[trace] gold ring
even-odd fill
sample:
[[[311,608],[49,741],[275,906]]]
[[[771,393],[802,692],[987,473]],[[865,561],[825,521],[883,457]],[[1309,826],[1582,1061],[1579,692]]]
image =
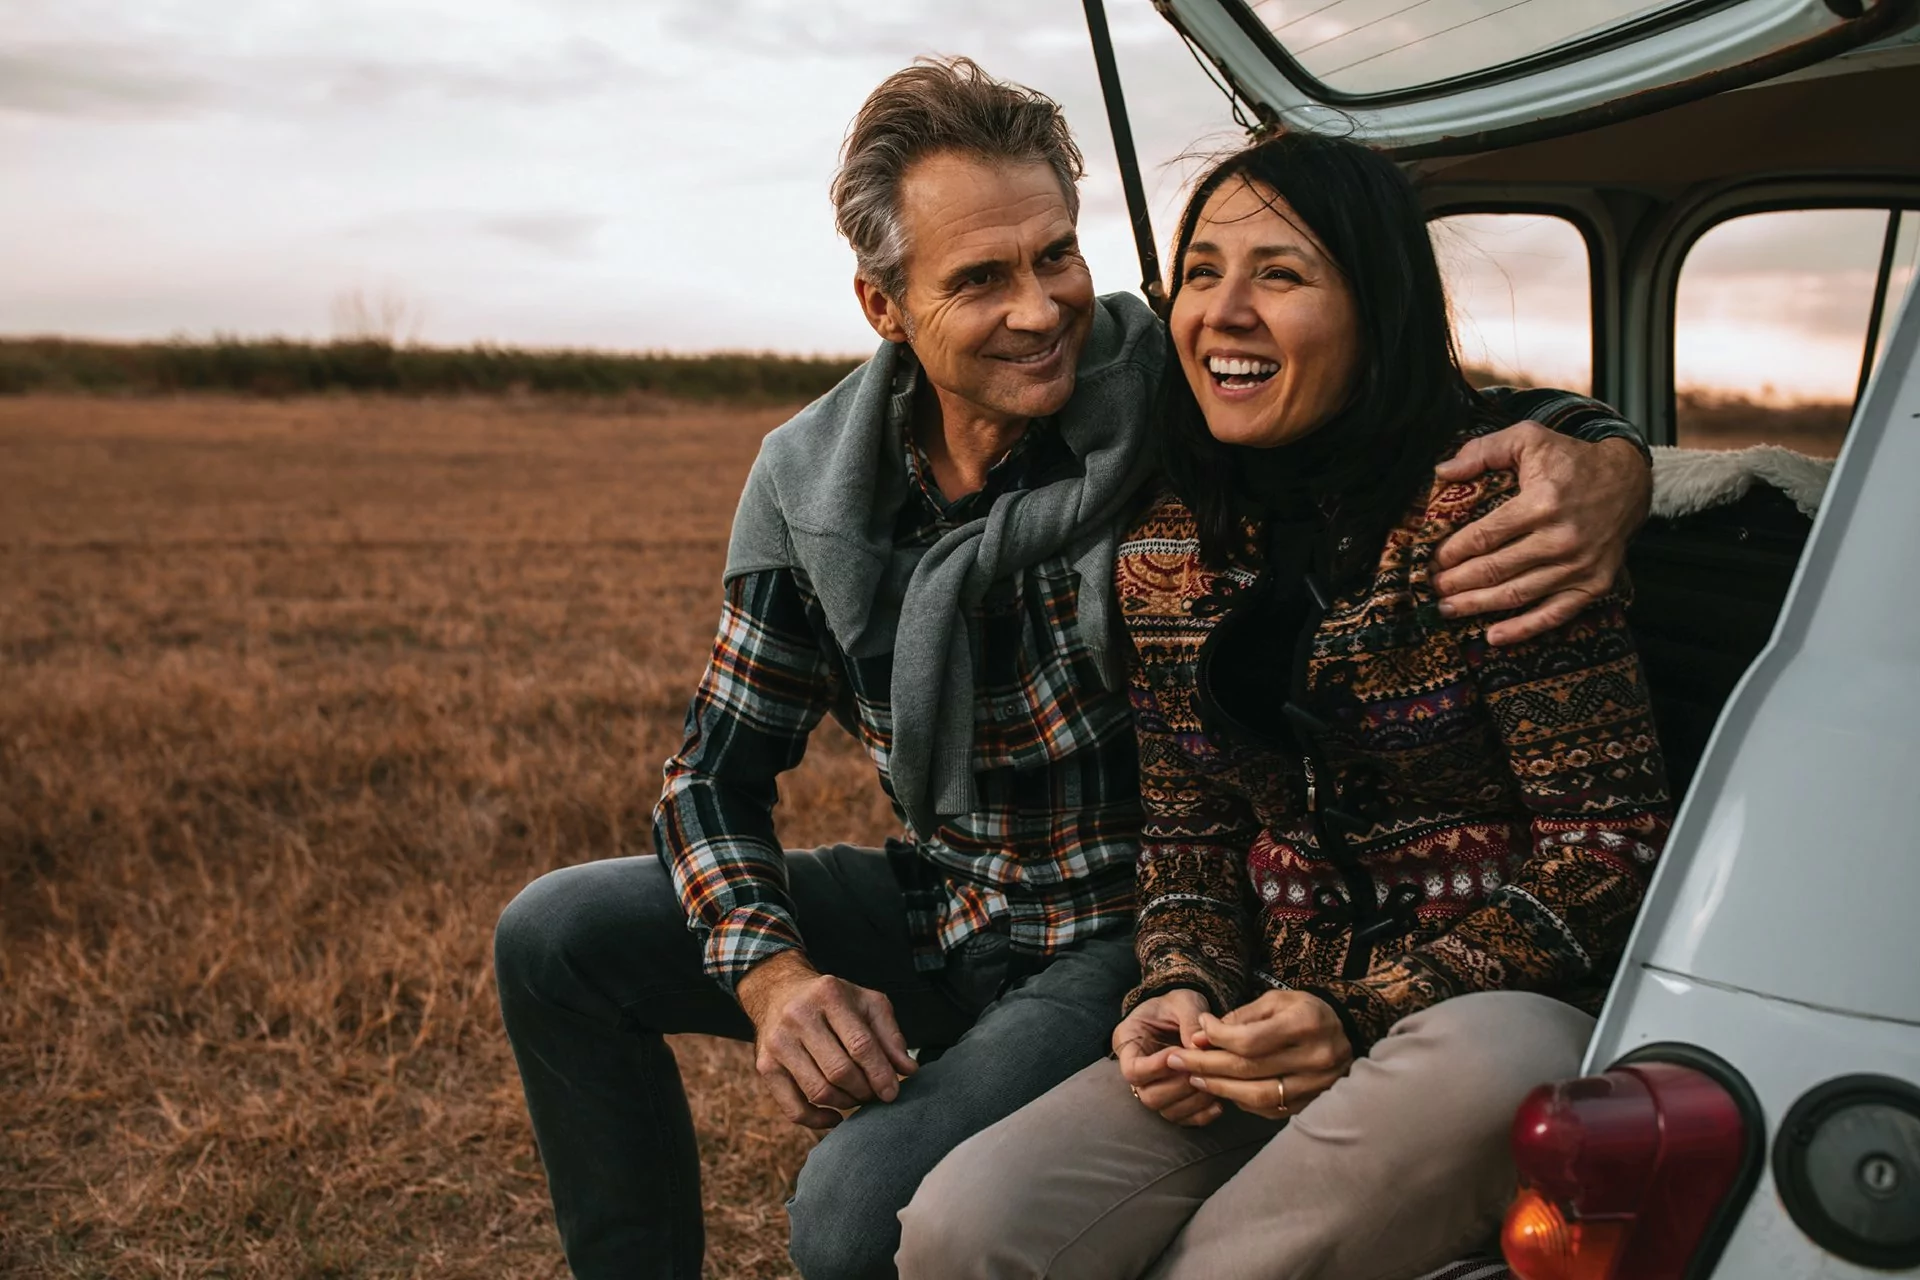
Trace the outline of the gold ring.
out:
[[[1136,1101],[1141,1101],[1141,1094],[1138,1085],[1130,1085],[1130,1092]]]
[[[1278,1092],[1278,1114],[1281,1119],[1287,1118],[1290,1114],[1286,1099],[1286,1091],[1283,1077],[1276,1077],[1275,1081]]]

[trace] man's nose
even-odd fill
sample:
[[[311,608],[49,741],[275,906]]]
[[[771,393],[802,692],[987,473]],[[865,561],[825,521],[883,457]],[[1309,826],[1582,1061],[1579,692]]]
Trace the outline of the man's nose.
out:
[[[1060,307],[1038,276],[1031,272],[1023,272],[1016,279],[1013,300],[1006,321],[1007,327],[1018,332],[1050,333],[1058,326],[1060,315]]]

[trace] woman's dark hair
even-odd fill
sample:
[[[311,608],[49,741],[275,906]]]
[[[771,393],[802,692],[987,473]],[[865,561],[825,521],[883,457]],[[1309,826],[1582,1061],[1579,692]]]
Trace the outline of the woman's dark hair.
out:
[[[1431,476],[1431,466],[1468,418],[1489,408],[1463,375],[1452,335],[1446,298],[1422,208],[1409,180],[1392,162],[1355,142],[1322,135],[1289,132],[1255,144],[1224,158],[1198,182],[1183,212],[1175,243],[1169,301],[1177,300],[1183,285],[1187,252],[1208,199],[1230,182],[1241,181],[1285,201],[1292,215],[1323,245],[1356,301],[1360,346],[1353,389],[1343,407],[1315,433],[1338,433],[1339,446],[1315,483],[1316,497],[1359,536],[1347,560],[1373,563],[1386,533]],[[1187,379],[1172,375],[1176,357],[1163,384],[1161,454],[1168,480],[1195,515],[1203,560],[1218,567],[1236,557],[1245,507],[1235,484],[1248,450],[1214,440]]]

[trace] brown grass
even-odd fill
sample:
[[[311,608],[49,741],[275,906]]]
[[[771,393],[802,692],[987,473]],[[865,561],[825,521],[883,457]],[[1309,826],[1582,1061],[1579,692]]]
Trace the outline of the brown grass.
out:
[[[564,863],[650,850],[649,810],[712,631],[727,519],[756,442],[780,411],[627,410],[539,401],[124,400],[28,396],[0,400],[0,1170],[0,1274],[15,1277],[561,1276],[564,1271],[488,971],[492,921],[523,882]],[[678,1042],[705,1150],[713,1275],[785,1276],[782,1195],[809,1142],[759,1096],[742,1047],[690,1037]],[[784,790],[783,835],[792,844],[881,836],[892,824],[867,766],[844,736],[830,733]]]

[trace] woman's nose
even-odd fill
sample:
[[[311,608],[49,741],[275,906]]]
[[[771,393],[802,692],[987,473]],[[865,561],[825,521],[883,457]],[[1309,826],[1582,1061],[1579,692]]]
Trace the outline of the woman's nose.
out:
[[[1228,279],[1223,281],[1209,293],[1205,322],[1209,328],[1225,331],[1243,330],[1256,325],[1258,318],[1252,305],[1250,290],[1243,281]]]

